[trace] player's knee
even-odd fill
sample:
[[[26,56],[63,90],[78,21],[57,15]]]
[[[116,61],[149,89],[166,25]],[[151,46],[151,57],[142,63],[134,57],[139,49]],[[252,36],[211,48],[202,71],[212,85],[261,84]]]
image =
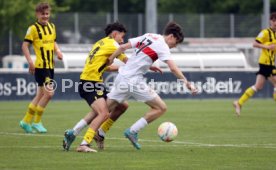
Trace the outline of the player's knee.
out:
[[[167,108],[166,104],[162,104],[164,105],[160,105],[159,110],[160,114],[164,114],[167,110]]]
[[[109,118],[109,112],[102,112],[101,115],[102,119],[105,120]]]
[[[255,92],[262,90],[263,86],[264,85],[255,85]]]
[[[127,110],[129,106],[128,103],[123,103],[119,105],[118,104],[117,109],[120,110],[121,113],[123,113]]]
[[[47,99],[51,99],[54,95],[54,92],[53,91],[49,91],[49,92],[44,93],[44,95]]]

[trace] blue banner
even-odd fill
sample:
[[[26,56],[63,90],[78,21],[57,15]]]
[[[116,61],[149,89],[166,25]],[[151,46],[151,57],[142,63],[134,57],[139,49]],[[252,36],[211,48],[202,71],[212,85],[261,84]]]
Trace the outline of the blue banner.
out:
[[[148,85],[152,88],[164,99],[168,98],[172,99],[189,98],[203,99],[210,98],[237,98],[250,86],[254,85],[256,77],[254,72],[186,72],[185,75],[188,80],[192,81],[199,91],[199,95],[192,96],[187,88],[185,88],[181,82],[176,79],[172,73],[168,73],[166,72],[162,74],[158,73],[152,73],[152,72],[145,75]],[[0,100],[30,100],[36,95],[36,83],[33,76],[27,73],[0,73]],[[78,87],[80,72],[69,72],[63,73],[55,73],[55,94],[53,99],[62,100],[75,100],[80,99],[78,92]],[[267,82],[262,90],[256,93],[254,97],[261,98],[272,98],[273,88],[271,84]],[[109,73],[104,75],[105,83],[107,87],[111,87],[114,79],[116,77],[116,73]]]

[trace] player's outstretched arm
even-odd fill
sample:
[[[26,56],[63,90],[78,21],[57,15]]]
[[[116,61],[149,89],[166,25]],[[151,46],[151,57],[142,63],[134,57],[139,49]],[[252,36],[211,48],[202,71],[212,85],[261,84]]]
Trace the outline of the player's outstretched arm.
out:
[[[199,91],[189,82],[181,71],[178,67],[173,60],[167,60],[166,62],[170,70],[179,80],[183,81],[183,82],[186,86],[192,93],[194,95]]]
[[[109,56],[107,63],[108,61],[108,65],[112,64],[115,58],[117,57],[126,50],[132,48],[131,43],[129,42],[121,45],[120,46],[110,57]]]

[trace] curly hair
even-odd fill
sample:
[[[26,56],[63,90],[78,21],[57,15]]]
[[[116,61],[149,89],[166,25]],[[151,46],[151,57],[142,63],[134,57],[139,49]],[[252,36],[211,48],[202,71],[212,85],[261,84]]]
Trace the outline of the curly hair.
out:
[[[111,31],[116,31],[114,30],[121,32],[125,32],[126,34],[127,30],[124,25],[120,23],[117,21],[113,23],[107,25],[105,29],[104,28],[106,36],[107,36],[111,33],[113,32]]]

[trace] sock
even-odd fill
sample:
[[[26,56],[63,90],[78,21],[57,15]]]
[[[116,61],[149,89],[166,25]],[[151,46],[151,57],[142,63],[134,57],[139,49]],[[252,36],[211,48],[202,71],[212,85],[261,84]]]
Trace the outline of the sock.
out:
[[[99,134],[102,136],[106,136],[104,135],[108,132],[106,131],[109,131],[110,127],[113,125],[114,121],[112,119],[108,118],[101,126],[99,130]]]
[[[77,136],[81,131],[81,130],[87,126],[87,122],[83,119],[82,119],[74,126],[73,131],[74,129],[74,135]]]
[[[37,111],[35,115],[34,122],[34,123],[38,123],[41,122],[41,118],[43,113],[45,109],[43,107],[39,106],[38,105],[36,109]]]
[[[101,129],[103,128],[99,128],[98,130],[99,136],[104,137],[105,137],[106,133]]]
[[[252,97],[257,90],[256,89],[253,85],[252,87],[249,87],[243,94],[238,101],[238,103],[242,106],[248,99]]]
[[[274,87],[273,99],[276,101],[276,87]]]
[[[133,124],[130,128],[130,132],[135,133],[137,133],[147,125],[148,125],[147,120],[146,122],[145,118],[141,117],[143,118],[141,118]]]
[[[31,122],[36,111],[36,106],[31,103],[30,103],[28,107],[28,109],[23,119],[24,122],[27,123],[31,123]]]
[[[84,138],[83,138],[86,143],[89,144],[91,143],[95,135],[95,131],[91,128],[89,127],[85,135],[84,134]]]

